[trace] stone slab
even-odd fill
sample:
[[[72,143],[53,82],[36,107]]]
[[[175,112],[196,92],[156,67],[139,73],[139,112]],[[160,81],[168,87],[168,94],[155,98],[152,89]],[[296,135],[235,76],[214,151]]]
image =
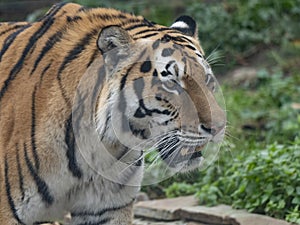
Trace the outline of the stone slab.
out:
[[[192,222],[176,221],[174,221],[162,222],[150,220],[135,219],[135,222],[134,220],[133,225],[206,225],[202,223]]]
[[[180,216],[179,211],[180,211],[182,207],[190,207],[198,205],[198,203],[197,199],[193,196],[189,196],[187,197],[181,197],[170,199],[144,201],[136,203],[134,207],[134,213],[136,217],[150,218],[153,219],[165,221],[169,221],[176,220],[180,219]]]
[[[190,207],[184,207],[180,210],[179,214],[181,219],[198,221],[209,224],[220,225],[279,225],[292,225],[285,221],[266,216],[247,212],[244,210],[240,210],[232,209],[232,207],[225,205],[217,205],[219,206],[211,207],[200,206]]]
[[[287,221],[277,219],[270,217],[262,215],[249,213],[247,212],[240,212],[240,210],[237,210],[237,212],[233,213],[228,216],[227,221],[230,221],[232,225],[291,225],[291,223],[285,222]]]
[[[233,209],[229,206],[223,205],[218,205],[220,206],[210,207],[201,206],[187,207],[182,207],[179,213],[181,219],[197,221],[216,225],[222,225],[226,224],[230,225],[232,223],[231,222],[227,220],[227,218],[228,214],[232,213]]]

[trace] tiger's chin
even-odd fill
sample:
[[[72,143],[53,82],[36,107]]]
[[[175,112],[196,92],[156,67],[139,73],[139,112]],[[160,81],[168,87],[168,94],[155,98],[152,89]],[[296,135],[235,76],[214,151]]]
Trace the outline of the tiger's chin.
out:
[[[204,159],[201,150],[206,146],[204,145],[201,146],[193,147],[184,147],[178,151],[178,152],[175,157],[168,157],[163,159],[165,163],[166,163],[170,170],[181,173],[188,172],[196,169],[199,168],[202,163]]]

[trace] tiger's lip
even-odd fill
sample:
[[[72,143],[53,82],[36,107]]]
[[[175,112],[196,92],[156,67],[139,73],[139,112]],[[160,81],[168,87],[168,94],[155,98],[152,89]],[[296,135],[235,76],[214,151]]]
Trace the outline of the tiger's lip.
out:
[[[193,160],[199,159],[199,158],[203,157],[201,149],[202,150],[206,144],[204,144],[200,146],[183,146],[180,150],[180,154],[179,154],[175,157],[166,157],[162,159],[167,162],[167,164],[171,167],[176,167],[178,164],[179,163],[189,162]]]

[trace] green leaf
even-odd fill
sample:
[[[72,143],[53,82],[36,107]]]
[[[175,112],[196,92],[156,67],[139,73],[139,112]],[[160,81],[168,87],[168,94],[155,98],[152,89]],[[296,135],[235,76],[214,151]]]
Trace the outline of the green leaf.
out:
[[[296,187],[296,191],[297,195],[300,195],[300,187]]]
[[[300,204],[300,197],[295,197],[292,199],[292,203],[297,205]]]
[[[289,185],[286,187],[286,191],[288,195],[289,196],[293,194],[295,190],[295,188]]]

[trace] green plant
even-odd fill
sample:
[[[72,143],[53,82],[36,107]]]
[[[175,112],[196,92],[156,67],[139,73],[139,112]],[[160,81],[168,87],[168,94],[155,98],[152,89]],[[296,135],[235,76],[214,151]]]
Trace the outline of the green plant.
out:
[[[230,66],[236,61],[243,63],[246,58],[262,50],[260,49],[276,45],[280,46],[290,41],[299,39],[300,35],[299,29],[297,29],[300,18],[300,0],[293,0],[277,1],[267,0],[263,1],[253,0],[246,1],[240,0],[230,0],[226,1],[215,1],[211,3],[195,1],[191,4],[187,5],[186,13],[193,16],[197,21],[199,25],[199,35],[204,47],[208,53],[212,51],[218,46],[220,50],[226,51],[226,64]]]
[[[191,184],[190,184],[183,182],[182,183],[174,182],[166,189],[166,195],[171,198],[173,197],[180,196],[190,195],[195,193],[197,189],[196,187]]]

